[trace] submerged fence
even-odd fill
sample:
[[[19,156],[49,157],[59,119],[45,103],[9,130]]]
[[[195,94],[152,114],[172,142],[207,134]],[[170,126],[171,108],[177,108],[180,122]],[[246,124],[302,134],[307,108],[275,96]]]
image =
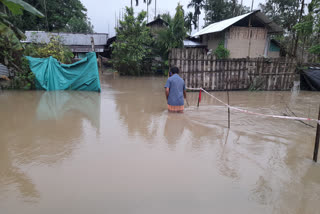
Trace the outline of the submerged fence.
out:
[[[180,68],[180,75],[185,81],[187,87],[198,88],[203,88],[207,90],[239,90],[243,89],[266,90],[289,90],[293,85],[296,73],[295,72],[297,64],[293,59],[285,58],[268,59],[264,58],[252,58],[230,59],[219,60],[211,55],[207,55],[206,51],[202,49],[190,48],[192,49],[172,49],[169,58],[169,67],[176,66]]]

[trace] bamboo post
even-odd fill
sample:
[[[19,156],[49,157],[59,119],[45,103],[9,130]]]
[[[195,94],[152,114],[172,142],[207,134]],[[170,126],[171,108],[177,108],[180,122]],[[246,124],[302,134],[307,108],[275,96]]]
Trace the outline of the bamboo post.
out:
[[[96,52],[95,51],[94,38],[92,36],[91,38],[91,46],[92,52]]]
[[[317,128],[315,142],[314,153],[313,158],[314,162],[317,162],[318,152],[319,148],[320,134],[320,126],[318,122],[317,124]],[[319,111],[318,120],[320,120],[320,105],[319,107]]]
[[[200,88],[198,99],[197,107],[199,107],[199,103],[201,102],[201,90]]]
[[[230,128],[230,109],[228,106],[228,128]],[[227,90],[227,95],[228,105],[230,105],[229,102],[229,90]]]

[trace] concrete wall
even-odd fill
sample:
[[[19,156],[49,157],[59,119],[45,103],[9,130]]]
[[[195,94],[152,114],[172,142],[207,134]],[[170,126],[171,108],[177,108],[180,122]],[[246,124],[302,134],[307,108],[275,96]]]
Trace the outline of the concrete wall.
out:
[[[258,57],[263,57],[265,52],[265,50],[267,43],[267,29],[263,28],[259,28],[251,27],[250,29],[247,27],[236,27],[232,26],[229,30],[227,38],[227,47],[230,51],[230,58],[243,58],[248,57],[248,56],[253,58]],[[251,46],[250,43],[250,36],[251,38]],[[250,52],[249,49],[249,45],[250,47]]]

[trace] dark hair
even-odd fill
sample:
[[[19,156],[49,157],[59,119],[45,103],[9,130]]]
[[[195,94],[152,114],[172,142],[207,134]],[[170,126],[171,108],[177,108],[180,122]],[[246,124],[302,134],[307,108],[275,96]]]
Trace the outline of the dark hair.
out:
[[[175,74],[179,73],[179,68],[177,67],[173,67],[169,70],[173,73],[171,74]]]

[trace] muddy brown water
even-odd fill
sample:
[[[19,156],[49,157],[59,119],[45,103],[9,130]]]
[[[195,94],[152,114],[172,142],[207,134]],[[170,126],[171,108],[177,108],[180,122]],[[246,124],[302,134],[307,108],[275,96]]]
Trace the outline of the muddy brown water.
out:
[[[231,111],[231,129],[227,130],[227,110],[207,95],[203,95],[200,107],[196,109],[197,93],[188,93],[189,105],[183,114],[171,114],[167,112],[163,87],[167,78],[157,77],[130,78],[104,74],[101,79],[102,93],[68,91],[60,92],[24,91],[0,91],[0,213],[4,214],[99,213],[234,213],[288,213],[292,214],[313,213],[320,213],[320,165],[312,162],[315,129],[295,121],[259,117]],[[231,104],[259,112],[279,115],[291,114],[290,109],[298,116],[316,118],[320,98],[320,94],[315,92],[256,92],[239,91],[230,93]],[[226,92],[215,92],[212,94],[226,101]]]

